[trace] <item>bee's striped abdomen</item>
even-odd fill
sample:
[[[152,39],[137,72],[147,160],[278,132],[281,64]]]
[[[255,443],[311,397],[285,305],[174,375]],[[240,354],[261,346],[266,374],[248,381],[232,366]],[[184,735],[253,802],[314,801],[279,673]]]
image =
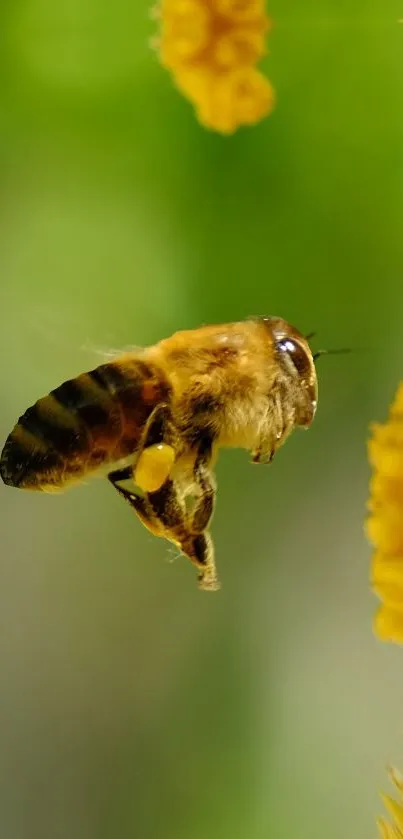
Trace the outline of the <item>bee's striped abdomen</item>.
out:
[[[134,357],[123,362],[115,361],[101,366],[64,383],[37,402],[24,413],[7,439],[0,461],[0,474],[5,484],[32,489],[57,489],[94,471],[100,466],[114,462],[135,452],[145,423],[155,405],[169,398],[169,387],[158,368]]]

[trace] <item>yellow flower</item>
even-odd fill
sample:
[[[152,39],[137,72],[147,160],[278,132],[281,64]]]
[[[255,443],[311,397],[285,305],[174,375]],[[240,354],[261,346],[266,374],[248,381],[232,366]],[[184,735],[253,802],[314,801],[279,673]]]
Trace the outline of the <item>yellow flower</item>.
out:
[[[381,639],[403,643],[403,381],[399,387],[394,401],[391,407],[388,421],[381,425],[377,424],[372,427],[372,436],[368,445],[369,458],[374,471],[371,479],[369,508],[370,514],[367,525],[368,536],[375,549],[372,560],[371,581],[373,589],[383,603],[376,616],[374,628],[376,633]]]
[[[387,795],[382,796],[384,803],[393,821],[392,823],[387,821],[382,818],[378,820],[379,831],[382,839],[403,839],[403,777],[392,767],[389,772],[390,777],[399,795],[399,802]]]
[[[265,0],[161,0],[158,12],[161,22],[159,49],[161,63],[170,71],[176,85],[193,104],[200,122],[207,127],[225,134],[233,133],[239,126],[254,124],[270,113],[274,105],[274,94],[271,84],[255,66],[266,52],[266,35],[269,28],[269,21],[265,12]]]

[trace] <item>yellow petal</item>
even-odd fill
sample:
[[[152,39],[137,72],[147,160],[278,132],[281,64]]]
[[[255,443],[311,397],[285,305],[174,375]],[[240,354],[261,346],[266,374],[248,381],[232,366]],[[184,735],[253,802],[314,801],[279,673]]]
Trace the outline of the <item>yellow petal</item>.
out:
[[[391,796],[383,795],[382,798],[385,805],[395,822],[397,827],[401,830],[403,830],[403,805],[394,800]]]
[[[394,767],[390,765],[388,772],[390,778],[393,784],[403,797],[403,777],[401,773]]]
[[[382,511],[378,510],[367,519],[366,526],[367,536],[376,549],[381,553],[393,556],[399,555],[403,556],[403,516],[398,507],[394,509],[386,506]]]
[[[374,425],[372,428],[372,436],[368,443],[368,452],[370,461],[374,468],[378,470],[382,475],[393,477],[403,477],[403,422],[394,421],[390,421],[383,425]]]
[[[214,75],[208,69],[200,68],[191,68],[193,69],[183,68],[175,77],[176,86],[187,96],[194,105],[197,105],[208,98],[211,94],[211,90],[214,83]]]
[[[403,382],[401,382],[397,390],[394,401],[393,401],[391,409],[391,416],[395,418],[395,417],[399,417],[403,422]]]
[[[242,125],[252,125],[267,116],[274,107],[274,92],[268,80],[254,67],[266,52],[266,37],[269,26],[264,0],[185,0],[162,0],[160,8],[160,28],[159,51],[161,63],[170,70],[175,85],[193,102],[200,122],[209,128],[228,135]]]
[[[378,583],[385,582],[390,583],[394,583],[403,585],[403,556],[395,556],[385,555],[379,552],[374,554],[372,561],[372,583]]]
[[[392,609],[397,612],[403,612],[403,583],[401,582],[398,584],[393,582],[379,581],[372,582],[372,587],[375,594],[381,599],[385,606]]]
[[[244,22],[263,19],[268,22],[265,13],[265,4],[264,0],[212,0],[212,5],[216,15],[230,20],[236,22]]]
[[[403,644],[403,612],[382,605],[379,609],[374,620],[374,631],[380,640],[389,641],[400,644]]]
[[[392,477],[376,472],[372,477],[370,483],[370,489],[372,505],[376,504],[377,502],[388,503],[394,501],[400,505],[403,505],[403,474]]]
[[[380,833],[381,839],[401,839],[402,835],[399,830],[383,819],[377,819],[377,825]]]
[[[166,0],[161,9],[161,16],[162,22],[160,44],[160,57],[163,65],[174,70],[182,63],[195,59],[209,43],[210,33],[210,14],[208,8],[196,0],[183,0],[171,6]]]
[[[246,65],[253,65],[264,56],[266,49],[265,33],[261,31],[235,30],[217,39],[212,51],[212,56],[217,67],[221,69],[230,69]]]
[[[373,590],[387,606],[398,612],[403,610],[403,557],[398,557],[386,556],[378,552],[373,558],[372,565],[371,582]]]
[[[200,121],[208,127],[228,135],[242,125],[252,125],[270,113],[274,105],[274,93],[272,87],[266,78],[259,71],[253,68],[245,68],[221,75],[210,88],[205,99],[199,102],[198,113]]]

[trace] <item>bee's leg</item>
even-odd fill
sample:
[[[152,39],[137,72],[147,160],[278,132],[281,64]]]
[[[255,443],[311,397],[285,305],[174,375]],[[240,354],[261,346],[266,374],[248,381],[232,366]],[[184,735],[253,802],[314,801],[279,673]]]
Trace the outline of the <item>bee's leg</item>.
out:
[[[262,464],[270,464],[272,461],[276,452],[284,443],[291,432],[294,425],[293,418],[285,416],[283,410],[279,392],[276,391],[274,398],[269,402],[268,414],[269,420],[267,430],[263,430],[256,447],[251,453],[253,463]]]
[[[158,491],[149,493],[147,497],[157,520],[163,527],[165,537],[175,544],[199,570],[198,579],[199,587],[204,590],[217,590],[219,586],[214,559],[214,549],[211,537],[208,533],[194,533],[189,529],[185,504],[178,492],[176,485],[172,480],[168,479]]]
[[[199,567],[198,580],[198,585],[201,590],[208,591],[216,591],[220,589],[220,583],[217,574],[214,552],[214,546],[211,535],[206,531],[195,536],[191,535],[187,544],[181,546],[183,553],[195,564]]]
[[[143,497],[134,492],[119,486],[118,482],[124,480],[132,479],[132,467],[131,466],[112,472],[108,474],[108,479],[117,491],[130,505],[134,510],[144,526],[154,535],[162,537],[164,534],[160,523],[156,517],[152,508],[148,501],[147,496]]]
[[[133,467],[133,475],[134,481],[145,493],[155,491],[161,487],[169,477],[176,457],[178,438],[170,406],[163,403],[156,406],[147,421],[139,442]]]
[[[187,534],[183,541],[177,543],[183,553],[198,569],[198,586],[201,590],[208,591],[216,591],[220,589],[220,584],[217,573],[214,552],[214,545],[210,534],[206,530],[204,533],[196,534]]]
[[[130,504],[145,527],[156,536],[163,537],[175,544],[199,570],[198,580],[200,589],[211,590],[219,589],[214,561],[214,551],[211,537],[207,534],[195,535],[189,532],[187,524],[185,504],[181,498],[173,481],[168,479],[158,491],[147,494],[143,497],[131,491],[119,486],[118,482],[132,478],[132,468],[128,467],[108,474],[109,480],[120,495]]]
[[[212,516],[214,508],[216,489],[213,477],[211,474],[209,466],[212,458],[212,441],[211,436],[206,436],[199,445],[198,453],[195,460],[194,469],[194,480],[199,493],[193,510],[191,515],[190,526],[191,531],[198,534],[204,532],[208,526]]]
[[[260,447],[256,450],[252,451],[252,463],[257,464],[270,464],[274,457],[276,449],[271,445],[267,448]]]
[[[272,434],[270,437],[261,439],[257,448],[252,453],[252,462],[259,464],[270,464],[272,461],[277,451],[285,442],[291,432],[293,427],[293,423],[289,423],[282,426],[280,431],[277,434],[274,440]]]
[[[137,452],[137,456],[140,456],[143,450],[149,446],[163,442],[172,444],[173,432],[173,424],[171,408],[165,403],[161,403],[154,408],[149,417],[145,425]]]

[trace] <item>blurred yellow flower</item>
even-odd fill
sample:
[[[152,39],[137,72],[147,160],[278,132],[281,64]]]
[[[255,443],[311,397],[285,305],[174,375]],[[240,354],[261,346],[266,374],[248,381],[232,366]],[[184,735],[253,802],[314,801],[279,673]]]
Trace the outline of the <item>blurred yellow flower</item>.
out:
[[[403,381],[390,408],[389,418],[386,423],[373,425],[371,438],[368,445],[369,458],[373,469],[373,475],[371,480],[369,508],[370,514],[367,524],[368,536],[375,549],[372,560],[371,581],[373,589],[383,603],[376,616],[374,627],[376,633],[381,639],[403,643]]]
[[[271,84],[255,65],[266,52],[266,37],[269,27],[269,20],[265,12],[265,0],[161,0],[156,12],[160,20],[159,54],[162,65],[170,71],[177,87],[194,105],[199,120],[206,127],[225,134],[233,133],[239,126],[254,124],[269,114],[274,107],[274,93]]]
[[[394,823],[388,822],[382,818],[378,820],[379,831],[382,839],[403,839],[403,777],[392,767],[389,772],[390,777],[399,795],[399,802],[387,795],[382,796],[384,803]]]

